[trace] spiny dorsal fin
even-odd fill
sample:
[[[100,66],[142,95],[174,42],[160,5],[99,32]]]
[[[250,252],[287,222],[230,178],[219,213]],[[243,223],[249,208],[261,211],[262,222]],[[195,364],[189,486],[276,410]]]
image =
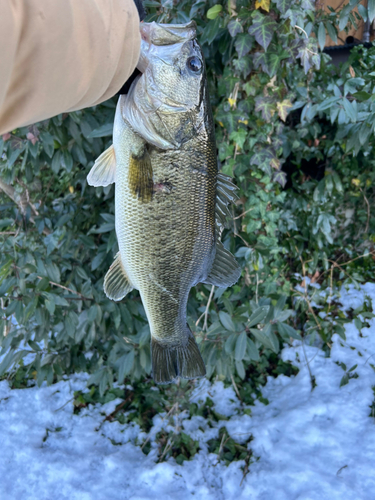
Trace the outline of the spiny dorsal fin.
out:
[[[133,195],[138,197],[143,202],[147,202],[151,200],[153,192],[153,174],[150,156],[149,155],[147,149],[145,148],[141,156],[131,156],[130,161],[128,177],[129,185],[131,191]]]
[[[218,173],[217,178],[216,201],[216,224],[220,234],[221,229],[226,225],[227,219],[231,216],[228,206],[229,203],[233,203],[239,198],[235,192],[238,188],[231,182],[231,178],[221,173]]]
[[[221,242],[217,240],[216,245],[216,253],[215,258],[206,279],[201,282],[224,288],[234,285],[238,280],[241,274],[241,269],[234,256],[227,250],[226,250]]]
[[[206,369],[197,344],[190,328],[186,325],[188,338],[185,346],[175,346],[169,347],[160,343],[151,336],[152,372],[154,381],[159,384],[164,384],[172,382],[178,376],[185,379],[192,379],[202,377],[206,374]]]
[[[87,177],[87,181],[89,185],[97,187],[98,186],[102,186],[104,187],[115,182],[116,162],[115,154],[113,144],[108,149],[103,152],[96,160]]]
[[[105,276],[104,281],[104,291],[107,297],[115,301],[118,301],[122,299],[134,288],[130,282],[128,276],[127,276],[121,261],[121,256],[119,252],[118,252],[111,266]]]

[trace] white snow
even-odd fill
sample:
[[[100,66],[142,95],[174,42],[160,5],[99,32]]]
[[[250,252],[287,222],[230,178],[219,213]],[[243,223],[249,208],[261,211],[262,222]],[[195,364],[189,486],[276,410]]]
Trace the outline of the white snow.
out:
[[[200,450],[191,460],[179,465],[172,459],[158,464],[155,437],[159,429],[174,430],[165,415],[155,415],[151,432],[146,434],[136,425],[105,421],[105,416],[113,411],[120,399],[101,405],[90,405],[77,415],[73,413],[73,394],[75,390],[85,390],[88,376],[80,374],[49,387],[10,390],[7,380],[0,382],[0,500],[7,500],[108,500],[184,499],[231,500],[370,500],[375,497],[375,418],[370,415],[370,407],[374,400],[375,372],[371,365],[375,365],[375,319],[369,319],[370,327],[363,327],[360,333],[353,322],[346,326],[346,342],[334,334],[330,358],[318,348],[294,342],[293,346],[284,348],[282,357],[297,366],[300,371],[295,377],[270,377],[261,394],[270,401],[267,406],[257,400],[255,406],[247,407],[251,414],[246,414],[232,387],[225,388],[222,382],[209,383],[206,379],[198,384],[191,397],[191,402],[204,402],[207,396],[213,401],[215,411],[228,418],[213,424],[198,416],[191,417],[188,413],[180,413],[176,425],[200,443]],[[227,467],[213,454],[208,453],[207,441],[218,437],[219,428],[224,426],[236,442],[246,442],[252,434],[253,439],[249,444],[255,458],[243,480],[244,461],[233,462]],[[343,310],[358,307],[369,296],[375,305],[375,284],[367,284],[359,290],[340,291]],[[337,363],[345,363],[348,370],[357,365],[351,373],[359,375],[340,388],[340,381],[345,372]],[[153,446],[148,456],[139,447],[148,436]],[[312,390],[310,373],[315,378],[316,387]]]

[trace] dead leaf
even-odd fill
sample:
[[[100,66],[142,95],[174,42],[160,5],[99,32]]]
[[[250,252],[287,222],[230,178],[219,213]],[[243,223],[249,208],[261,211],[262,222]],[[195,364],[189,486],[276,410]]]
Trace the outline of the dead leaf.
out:
[[[319,271],[316,271],[314,275],[311,278],[311,283],[315,283],[318,279],[320,275]]]
[[[30,132],[28,132],[26,136],[28,140],[30,140],[31,141],[34,146],[35,144],[38,140],[38,138],[34,136],[34,134]]]
[[[268,12],[269,12],[270,6],[270,0],[256,0],[255,4],[255,8],[258,9],[262,8],[264,10]]]

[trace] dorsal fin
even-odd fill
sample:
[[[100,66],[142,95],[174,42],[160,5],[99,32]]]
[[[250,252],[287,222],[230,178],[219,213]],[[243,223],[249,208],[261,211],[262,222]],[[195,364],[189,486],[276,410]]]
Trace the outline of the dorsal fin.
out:
[[[231,178],[222,173],[218,173],[217,178],[216,201],[216,226],[220,235],[221,230],[226,224],[228,219],[231,215],[228,207],[229,203],[233,203],[239,198],[235,192],[238,188],[231,182]]]

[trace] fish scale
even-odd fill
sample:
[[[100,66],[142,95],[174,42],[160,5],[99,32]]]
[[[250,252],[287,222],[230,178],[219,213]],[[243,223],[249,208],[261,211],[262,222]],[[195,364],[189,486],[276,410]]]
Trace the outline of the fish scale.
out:
[[[127,96],[121,96],[117,105],[113,135],[113,146],[99,157],[87,178],[90,185],[107,185],[115,181],[115,220],[119,251],[104,280],[104,290],[108,297],[119,301],[132,289],[139,290],[150,326],[153,376],[157,383],[168,383],[176,377],[194,378],[205,375],[205,367],[193,335],[186,321],[187,302],[190,289],[199,282],[226,287],[236,282],[240,274],[240,269],[232,254],[224,248],[219,239],[221,228],[227,214],[227,204],[235,199],[234,187],[225,176],[217,172],[216,148],[212,115],[209,100],[202,52],[196,41],[194,24],[169,26],[153,23],[143,23],[141,28],[144,32],[139,67],[143,74],[134,81]],[[215,212],[217,196],[219,201],[220,213]]]

